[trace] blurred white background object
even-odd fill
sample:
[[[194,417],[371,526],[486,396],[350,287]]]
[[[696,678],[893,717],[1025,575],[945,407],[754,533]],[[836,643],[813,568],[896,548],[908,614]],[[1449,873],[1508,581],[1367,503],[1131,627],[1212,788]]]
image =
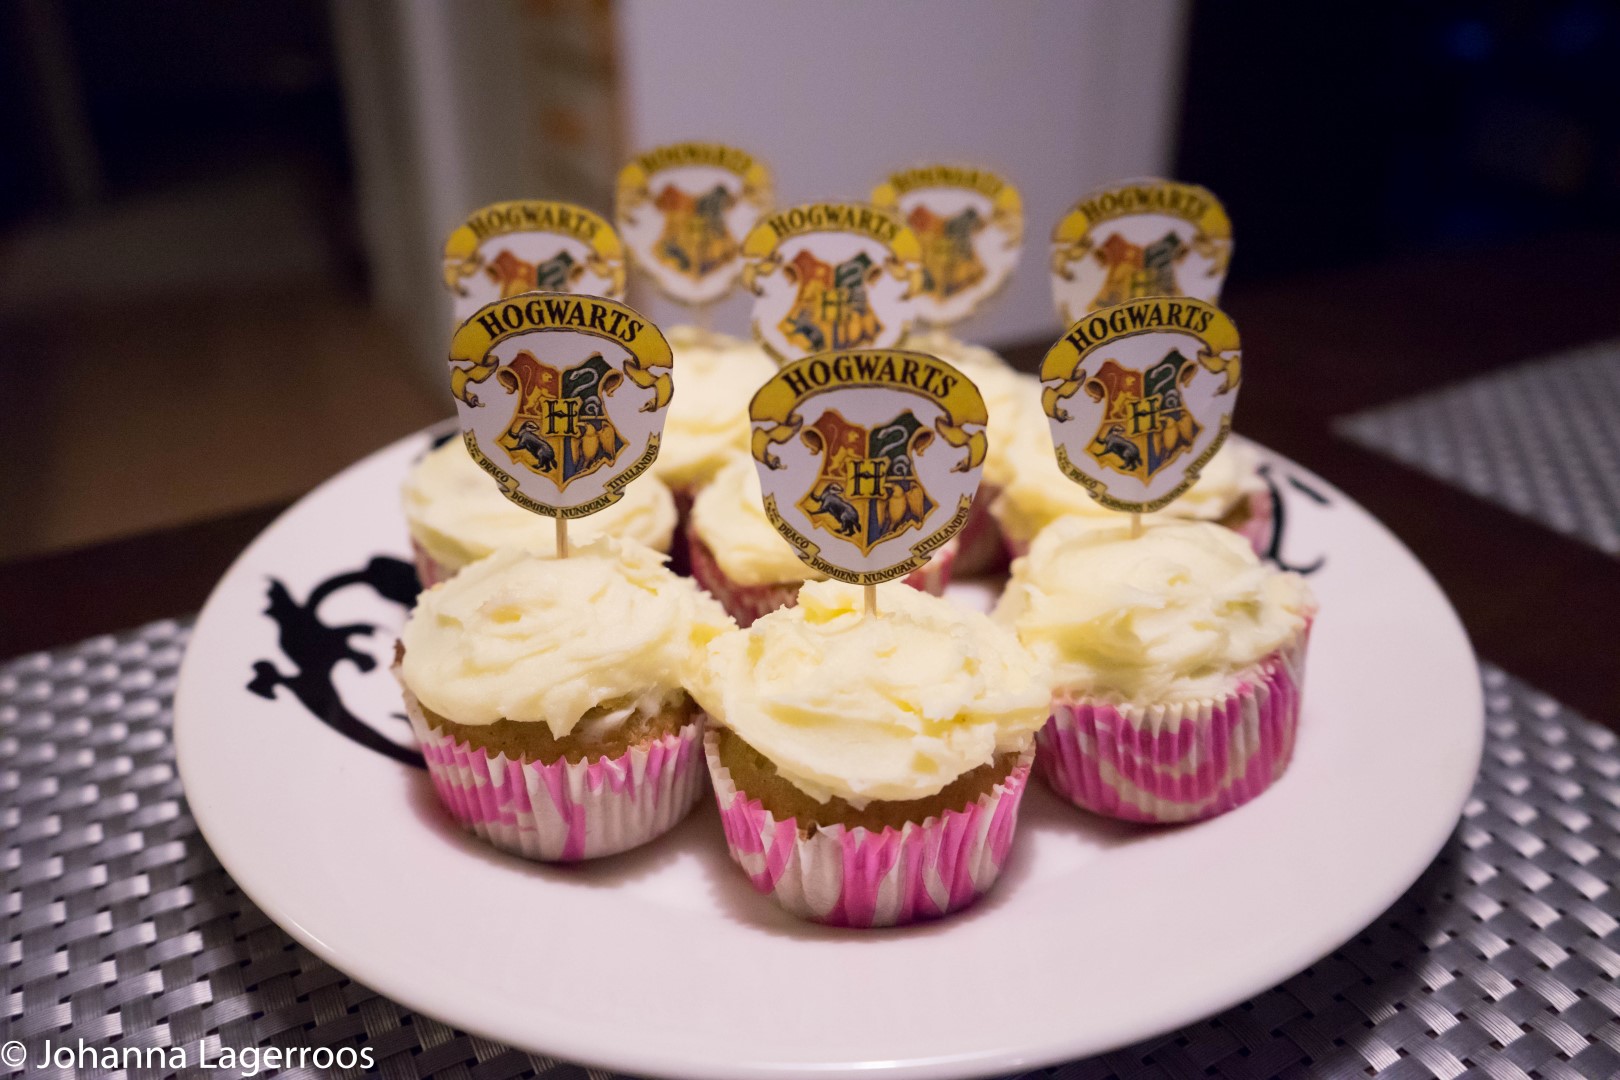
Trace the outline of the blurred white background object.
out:
[[[1025,258],[1006,291],[958,330],[962,336],[994,345],[1057,331],[1047,278],[1047,236],[1061,213],[1084,191],[1115,179],[1168,172],[1177,126],[1186,16],[1185,0],[990,3],[986,0],[819,0],[706,0],[690,3],[624,0],[610,7],[588,0],[529,6],[510,0],[403,0],[396,6],[336,4],[374,279],[379,302],[413,322],[431,378],[440,379],[449,318],[435,255],[441,238],[471,209],[498,198],[564,196],[611,214],[613,168],[632,152],[666,142],[697,138],[732,143],[764,158],[775,170],[779,206],[815,199],[862,199],[892,169],[934,161],[984,165],[1002,172],[1023,190],[1027,219]],[[640,284],[630,299],[661,324],[689,320],[681,309]],[[746,300],[734,294],[715,315],[715,327],[740,333],[746,326]]]
[[[888,171],[935,161],[983,165],[998,170],[1021,188],[1026,208],[1025,256],[1006,291],[961,329],[963,336],[986,342],[1010,342],[1057,329],[1046,273],[1046,238],[1060,214],[1086,189],[1121,177],[1167,171],[1175,136],[1185,10],[1178,2],[986,2],[982,0],[905,0],[881,3],[708,0],[698,5],[629,0],[618,7],[627,149],[681,139],[708,138],[734,143],[767,160],[776,171],[779,205],[829,198],[864,199]],[[656,321],[677,314],[660,299],[637,297]],[[736,308],[720,319],[723,328],[746,325]]]

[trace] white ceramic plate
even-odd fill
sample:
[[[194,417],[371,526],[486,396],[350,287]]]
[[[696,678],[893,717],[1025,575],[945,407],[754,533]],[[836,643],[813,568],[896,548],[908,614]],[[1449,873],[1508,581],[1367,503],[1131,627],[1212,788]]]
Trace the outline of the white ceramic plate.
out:
[[[1278,552],[1290,564],[1321,564],[1310,577],[1322,605],[1311,646],[1301,734],[1293,767],[1269,793],[1231,814],[1196,826],[1156,830],[1112,824],[1066,807],[1032,784],[1014,853],[994,894],[975,908],[945,921],[893,931],[839,931],[798,923],[752,890],[728,858],[711,804],[654,846],[597,864],[548,868],[490,852],[447,822],[422,771],[407,764],[410,737],[387,664],[413,588],[396,496],[405,469],[430,441],[425,433],[395,443],[326,483],[267,528],[228,571],[199,617],[175,701],[178,760],[193,813],[220,860],[248,895],[293,936],[357,980],[419,1011],[484,1036],[549,1055],[638,1074],[690,1078],[809,1077],[853,1068],[899,1077],[952,1077],[1011,1072],[1106,1050],[1177,1027],[1249,998],[1324,956],[1375,918],[1414,881],[1448,837],[1471,786],[1482,744],[1482,705],[1474,658],[1457,619],[1430,576],[1380,524],[1322,481],[1278,458],[1267,472],[1285,521]]]

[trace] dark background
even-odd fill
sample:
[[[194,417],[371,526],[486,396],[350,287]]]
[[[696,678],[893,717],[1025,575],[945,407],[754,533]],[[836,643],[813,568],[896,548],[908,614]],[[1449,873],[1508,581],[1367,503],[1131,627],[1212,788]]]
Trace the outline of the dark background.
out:
[[[1477,249],[1571,230],[1615,231],[1620,217],[1620,6],[1584,0],[1548,2],[1344,5],[1207,3],[1194,6],[1177,175],[1207,185],[1221,196],[1238,228],[1232,284],[1427,253]]]
[[[1426,252],[1475,248],[1553,232],[1620,228],[1620,5],[1587,1],[1522,2],[1320,5],[1204,3],[1192,7],[1176,175],[1215,189],[1240,225],[1234,284]],[[0,225],[83,208],[162,187],[292,160],[322,186],[334,238],[364,273],[352,236],[351,175],[330,17],[322,0],[153,0],[142,2],[20,0],[0,7],[0,95],[25,107],[0,109]],[[74,135],[52,121],[66,111],[84,119]]]
[[[0,95],[22,107],[0,109],[0,221],[10,224],[41,214],[64,214],[163,188],[214,178],[291,158],[325,172],[338,202],[351,181],[341,95],[329,15],[323,0],[151,0],[147,2],[17,0],[0,6]]]

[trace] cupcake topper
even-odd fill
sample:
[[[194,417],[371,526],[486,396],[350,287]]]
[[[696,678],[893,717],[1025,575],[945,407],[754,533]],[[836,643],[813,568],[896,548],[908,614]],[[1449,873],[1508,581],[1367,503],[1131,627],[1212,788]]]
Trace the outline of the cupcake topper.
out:
[[[443,260],[443,279],[454,295],[454,319],[459,325],[488,303],[533,291],[586,294],[622,299],[626,282],[624,252],[618,235],[606,220],[589,210],[569,203],[532,200],[497,202],[475,212],[446,239]]]
[[[1230,222],[1220,201],[1209,190],[1195,185],[1144,178],[1096,191],[1082,197],[1057,225],[1052,238],[1052,282],[1055,302],[1062,322],[1071,323],[1092,310],[1148,296],[1187,296],[1210,302],[1217,301],[1230,261],[1232,242]]]
[[[1023,209],[1018,189],[991,171],[948,165],[927,165],[894,173],[872,191],[872,203],[899,216],[915,234],[919,243],[922,278],[915,302],[918,319],[933,326],[953,325],[969,316],[1008,281],[1020,257],[1023,232]]]
[[[753,334],[779,362],[787,363],[823,351],[890,347],[898,344],[909,330],[920,273],[917,238],[894,214],[863,203],[811,203],[767,214],[745,238],[743,283],[754,295]]]
[[[703,311],[731,289],[743,267],[742,242],[772,202],[772,183],[769,168],[742,150],[715,143],[685,142],[658,147],[634,158],[619,172],[615,220],[634,261],[669,298]]]
[[[558,554],[566,555],[566,519],[591,514],[620,499],[624,486],[651,466],[658,453],[665,412],[673,393],[671,348],[657,327],[622,302],[602,297],[535,292],[487,304],[462,324],[454,336],[449,357],[451,384],[468,453],[499,483],[504,495],[525,509],[558,519]]]
[[[1042,407],[1048,419],[1060,469],[1105,506],[1137,515],[1161,509],[1187,490],[1226,439],[1242,378],[1238,330],[1223,312],[1209,303],[1189,298],[1153,297],[1130,301],[1089,315],[1074,323],[1046,355],[1041,366]],[[1139,518],[1133,517],[1133,533],[1140,528]]]
[[[986,406],[976,386],[956,369],[930,355],[909,351],[862,350],[822,353],[787,364],[761,387],[750,404],[751,445],[769,519],[805,563],[829,577],[869,586],[908,574],[921,566],[963,526],[977,487],[986,448]]]

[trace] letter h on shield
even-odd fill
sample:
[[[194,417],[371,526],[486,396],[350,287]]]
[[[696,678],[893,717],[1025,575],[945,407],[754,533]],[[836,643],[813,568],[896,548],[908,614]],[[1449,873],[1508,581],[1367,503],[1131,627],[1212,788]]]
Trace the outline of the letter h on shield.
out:
[[[562,399],[547,399],[544,403],[542,416],[545,422],[547,435],[561,435],[570,436],[578,434],[578,419],[580,403],[578,398],[566,398]]]
[[[1157,395],[1149,398],[1139,399],[1132,407],[1131,417],[1133,435],[1156,431],[1160,428],[1160,410]]]
[[[888,462],[885,458],[863,459],[854,460],[850,466],[851,496],[856,497],[876,498],[882,494],[882,487]]]

